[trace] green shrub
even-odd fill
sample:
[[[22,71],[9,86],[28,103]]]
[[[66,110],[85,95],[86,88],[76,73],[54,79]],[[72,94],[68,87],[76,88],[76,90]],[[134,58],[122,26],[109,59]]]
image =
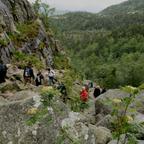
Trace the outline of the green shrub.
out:
[[[44,42],[40,42],[39,47],[40,50],[43,50],[46,46]]]
[[[54,58],[54,65],[56,69],[66,69],[70,68],[69,60],[68,59],[65,55],[61,54],[57,54]]]
[[[73,96],[75,97],[71,97],[69,102],[71,110],[75,112],[79,112],[81,109],[81,104],[80,97],[78,96]]]
[[[0,45],[4,47],[8,45],[9,41],[5,39],[0,39]]]
[[[7,91],[20,91],[20,87],[15,83],[10,83],[4,84],[4,83],[0,85],[0,90],[3,94],[4,93]]]
[[[42,91],[40,92],[42,97],[41,98],[41,102],[42,102],[44,106],[50,106],[52,102],[52,98],[53,100],[54,96],[58,96],[59,94],[59,92],[55,89],[52,87],[44,87],[40,90]]]
[[[43,118],[48,112],[49,111],[45,108],[46,109],[36,110],[38,111],[34,113],[30,115],[32,116],[26,121],[27,126],[28,125],[31,126],[37,122],[43,119]]]
[[[19,51],[15,51],[14,53],[13,51],[13,63],[14,63],[19,66],[19,67],[24,68],[27,64],[28,63],[30,62],[32,65],[38,69],[40,69],[44,68],[44,64],[38,59],[40,58],[38,58],[34,55],[29,55]]]
[[[39,26],[38,22],[34,21],[33,22],[25,23],[23,23],[17,24],[17,29],[19,33],[8,33],[8,35],[14,44],[15,46],[20,47],[21,47],[23,43],[28,41],[34,38],[38,35],[39,30]]]
[[[33,38],[37,36],[39,31],[39,25],[37,21],[33,21],[28,23],[24,24],[26,23],[18,24],[17,25],[17,30],[24,36],[22,37],[29,38]]]

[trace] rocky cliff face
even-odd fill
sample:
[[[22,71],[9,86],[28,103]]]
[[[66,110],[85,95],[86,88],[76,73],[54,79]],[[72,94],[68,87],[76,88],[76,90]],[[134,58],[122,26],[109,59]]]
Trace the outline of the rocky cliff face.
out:
[[[52,65],[52,57],[56,44],[55,46],[55,41],[53,37],[48,35],[46,32],[44,27],[41,21],[37,19],[31,6],[27,0],[0,0],[0,59],[5,63],[10,63],[11,61],[12,55],[14,50],[17,49],[18,51],[22,51],[27,54],[36,54],[39,59],[44,62],[48,65]],[[24,35],[24,31],[29,31],[26,29],[32,29],[30,33],[28,35]],[[20,30],[18,29],[19,25],[22,25]],[[29,27],[26,26],[29,25]]]
[[[36,17],[35,16],[34,12],[31,6],[27,0],[1,0],[4,5],[6,5],[6,6],[10,12],[12,16],[14,21],[17,22],[25,22],[31,20],[32,20]]]

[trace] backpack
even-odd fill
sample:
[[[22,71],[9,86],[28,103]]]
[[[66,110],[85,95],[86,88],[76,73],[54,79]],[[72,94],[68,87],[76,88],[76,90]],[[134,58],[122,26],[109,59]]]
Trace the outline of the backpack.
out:
[[[66,94],[66,88],[62,83],[60,91],[62,94]]]
[[[101,92],[99,88],[95,88],[94,91],[93,95],[96,99],[101,93]]]
[[[26,77],[30,77],[31,76],[30,69],[31,68],[26,68],[25,71],[25,75]]]
[[[5,65],[1,64],[0,65],[0,73],[2,73],[6,71],[6,69]]]

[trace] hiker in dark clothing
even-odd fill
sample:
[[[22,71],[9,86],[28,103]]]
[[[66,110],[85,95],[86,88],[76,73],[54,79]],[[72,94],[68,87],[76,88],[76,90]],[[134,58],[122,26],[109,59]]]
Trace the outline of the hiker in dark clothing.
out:
[[[41,72],[38,72],[37,76],[36,77],[35,82],[36,86],[42,85],[43,82],[42,82],[44,79],[44,77]]]
[[[62,83],[60,83],[58,87],[58,88],[60,91],[60,92],[62,95],[63,102],[66,103],[67,101],[67,91],[65,85]]]
[[[30,63],[25,67],[23,75],[25,83],[26,86],[27,83],[31,83],[33,78],[34,81],[35,76],[34,75],[32,67],[31,69],[31,64]]]
[[[97,98],[101,93],[101,90],[99,86],[96,86],[94,90],[93,96],[95,97],[93,98]]]
[[[93,88],[93,82],[91,80],[88,84],[89,88]]]
[[[100,88],[100,86],[96,86],[94,90],[94,94],[93,92],[94,98],[96,98],[100,95],[106,92],[106,89],[104,88]],[[96,100],[98,99],[95,99],[94,103],[95,101],[95,112],[94,116],[96,116],[99,112],[100,111],[96,108],[100,106],[96,105],[99,103],[96,104]]]
[[[101,94],[105,93],[106,91],[106,89],[104,88],[102,88]]]
[[[5,66],[1,60],[0,62],[0,83],[6,82],[5,81],[6,76],[7,72],[7,69],[6,64]]]

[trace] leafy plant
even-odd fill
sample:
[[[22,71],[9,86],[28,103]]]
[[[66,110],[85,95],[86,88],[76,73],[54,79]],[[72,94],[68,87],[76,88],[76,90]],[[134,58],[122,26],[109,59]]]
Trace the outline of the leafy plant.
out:
[[[121,137],[122,135],[126,135],[125,136],[122,143],[125,144],[126,144],[127,141],[131,144],[132,138],[133,140],[133,144],[136,144],[136,139],[134,133],[134,126],[136,129],[135,123],[133,123],[133,115],[127,114],[131,104],[134,100],[135,98],[139,93],[139,89],[131,86],[125,86],[127,87],[123,87],[122,90],[130,94],[128,95],[130,96],[119,99],[113,99],[112,102],[113,109],[112,114],[114,117],[115,118],[113,122],[113,134],[116,139],[117,137],[117,144],[119,144],[122,138]]]
[[[70,102],[69,100],[70,106],[72,111],[79,112],[81,109],[81,104],[80,97],[78,96],[73,96],[75,97],[71,97]]]
[[[37,16],[42,20],[44,25],[47,30],[49,29],[49,17],[52,15],[55,10],[54,8],[50,8],[50,6],[48,4],[44,3],[41,2],[41,0],[37,0],[33,3],[33,7],[35,11]]]

